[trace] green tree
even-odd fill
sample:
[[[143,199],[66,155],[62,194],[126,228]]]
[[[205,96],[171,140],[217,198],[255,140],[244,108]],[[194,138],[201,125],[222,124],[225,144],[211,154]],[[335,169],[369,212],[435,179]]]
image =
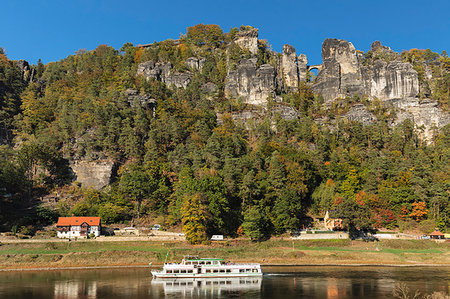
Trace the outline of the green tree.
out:
[[[270,227],[269,222],[263,211],[256,206],[251,206],[245,211],[244,216],[244,220],[242,224],[243,229],[245,234],[253,241],[261,241],[267,238],[270,233],[269,229]]]

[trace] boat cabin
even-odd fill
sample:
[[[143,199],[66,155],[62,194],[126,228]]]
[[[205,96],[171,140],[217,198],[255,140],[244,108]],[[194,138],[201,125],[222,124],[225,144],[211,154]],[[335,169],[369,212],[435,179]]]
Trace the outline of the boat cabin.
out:
[[[165,263],[162,272],[155,273],[160,277],[219,277],[238,276],[261,275],[261,269],[259,264],[236,264],[229,262],[225,262],[224,259],[214,258],[199,258],[196,256],[186,256],[181,263]]]

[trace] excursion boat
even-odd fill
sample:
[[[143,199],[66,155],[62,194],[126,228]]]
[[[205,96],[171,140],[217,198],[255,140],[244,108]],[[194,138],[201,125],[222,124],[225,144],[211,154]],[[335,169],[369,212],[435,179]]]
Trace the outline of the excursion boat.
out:
[[[180,263],[165,263],[163,269],[151,271],[154,278],[210,278],[233,277],[257,277],[262,276],[262,273],[260,264],[236,264],[217,258],[199,258],[196,256],[185,256]]]

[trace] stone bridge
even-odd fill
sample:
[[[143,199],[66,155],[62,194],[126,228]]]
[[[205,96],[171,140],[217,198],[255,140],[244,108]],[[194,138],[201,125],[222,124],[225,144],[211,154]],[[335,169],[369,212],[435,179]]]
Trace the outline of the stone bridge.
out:
[[[322,70],[323,66],[323,64],[318,64],[320,65],[308,65],[307,67],[307,71],[310,71],[314,69],[317,69],[319,73]]]

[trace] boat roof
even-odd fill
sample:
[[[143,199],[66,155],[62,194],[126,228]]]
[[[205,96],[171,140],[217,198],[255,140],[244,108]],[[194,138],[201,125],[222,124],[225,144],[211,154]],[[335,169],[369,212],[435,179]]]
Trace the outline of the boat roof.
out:
[[[190,257],[186,257],[185,260],[188,261],[224,261],[224,259],[220,258],[206,258]]]

